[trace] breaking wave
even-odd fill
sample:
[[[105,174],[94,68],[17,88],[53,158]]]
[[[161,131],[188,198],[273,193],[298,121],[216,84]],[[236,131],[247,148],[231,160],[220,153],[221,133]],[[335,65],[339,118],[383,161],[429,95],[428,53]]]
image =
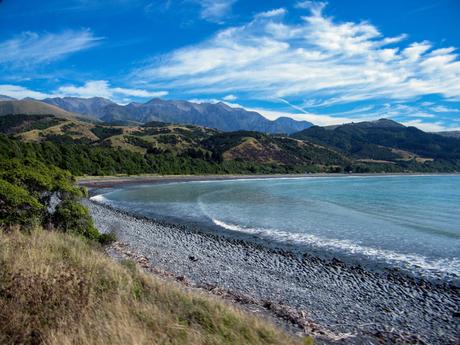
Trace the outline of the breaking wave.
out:
[[[421,255],[413,254],[405,254],[383,249],[374,248],[367,246],[363,246],[351,241],[334,239],[322,238],[315,235],[290,232],[276,229],[256,228],[246,227],[234,224],[230,224],[217,219],[211,219],[214,224],[227,230],[256,235],[262,238],[287,243],[291,243],[310,246],[322,249],[340,251],[346,254],[362,255],[374,260],[381,260],[408,269],[414,269],[428,274],[441,275],[451,275],[456,277],[460,276],[460,260],[455,258],[453,259],[429,259]]]

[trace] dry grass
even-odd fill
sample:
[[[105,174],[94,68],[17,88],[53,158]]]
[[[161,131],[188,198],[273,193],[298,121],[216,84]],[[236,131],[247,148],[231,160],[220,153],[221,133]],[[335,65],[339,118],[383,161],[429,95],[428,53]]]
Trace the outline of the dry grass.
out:
[[[132,262],[120,264],[114,262],[95,247],[78,238],[63,234],[37,230],[28,235],[20,233],[5,234],[0,231],[0,344],[124,344],[242,344],[310,344],[311,339],[293,339],[266,322],[247,315],[228,306],[217,300],[185,292],[178,288],[139,271]]]

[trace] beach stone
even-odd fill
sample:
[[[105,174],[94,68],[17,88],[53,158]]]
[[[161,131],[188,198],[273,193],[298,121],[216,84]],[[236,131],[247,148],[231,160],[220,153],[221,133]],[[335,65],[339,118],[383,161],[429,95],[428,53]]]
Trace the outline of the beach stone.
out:
[[[203,286],[206,290],[239,303],[263,307],[288,327],[295,326],[316,337],[317,343],[344,344],[443,344],[459,344],[459,314],[460,296],[458,288],[413,279],[398,272],[375,272],[363,267],[356,267],[340,260],[329,260],[307,253],[297,253],[248,240],[244,240],[221,233],[217,234],[200,229],[154,221],[84,200],[90,211],[97,228],[104,232],[116,227],[120,244],[115,243],[108,252],[116,258],[118,250],[150,266],[150,270],[192,286]],[[199,259],[200,265],[192,264]]]

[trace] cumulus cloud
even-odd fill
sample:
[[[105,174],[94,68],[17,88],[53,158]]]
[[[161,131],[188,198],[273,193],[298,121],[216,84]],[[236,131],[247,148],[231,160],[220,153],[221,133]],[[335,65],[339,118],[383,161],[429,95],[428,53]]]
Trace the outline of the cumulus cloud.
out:
[[[136,89],[116,87],[111,87],[108,81],[104,80],[95,80],[93,81],[88,81],[82,86],[68,85],[59,87],[55,94],[66,96],[82,97],[85,98],[98,96],[115,100],[119,97],[123,96],[145,98],[153,98],[166,96],[169,92],[165,91],[150,91],[143,89]]]
[[[253,20],[242,26],[224,29],[211,38],[198,44],[181,48],[158,58],[151,64],[133,73],[143,82],[157,88],[173,88],[192,93],[250,93],[252,98],[267,99],[281,98],[304,100],[314,97],[339,103],[345,103],[377,99],[404,100],[429,94],[438,94],[447,99],[460,97],[460,64],[453,48],[434,49],[428,41],[404,43],[408,36],[402,34],[395,37],[386,37],[370,22],[339,22],[325,15],[325,3],[302,1],[296,6],[305,9],[305,15],[294,24],[286,22],[281,15],[256,15]],[[272,14],[283,12],[275,9]]]
[[[89,30],[81,30],[79,31],[66,31],[59,33],[48,33],[24,32],[8,40],[0,42],[0,66],[7,67],[22,67],[33,66],[57,60],[62,58],[68,55],[97,45],[103,38],[97,37]]]

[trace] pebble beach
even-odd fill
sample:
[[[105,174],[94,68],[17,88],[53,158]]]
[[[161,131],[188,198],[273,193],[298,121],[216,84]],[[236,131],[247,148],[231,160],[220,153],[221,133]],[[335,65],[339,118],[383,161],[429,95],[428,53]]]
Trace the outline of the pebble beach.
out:
[[[307,253],[294,253],[284,249],[271,247],[252,241],[202,231],[195,227],[161,222],[127,213],[93,201],[85,200],[99,231],[115,233],[118,240],[107,252],[114,257],[127,255],[135,258],[146,269],[154,273],[166,275],[183,284],[225,297],[253,311],[272,316],[277,322],[295,332],[311,334],[317,339],[317,343],[346,344],[412,343],[417,344],[458,344],[460,332],[460,294],[458,288],[451,286],[443,286],[409,278],[395,272],[376,273],[357,266],[352,266],[335,259],[326,260]]]

